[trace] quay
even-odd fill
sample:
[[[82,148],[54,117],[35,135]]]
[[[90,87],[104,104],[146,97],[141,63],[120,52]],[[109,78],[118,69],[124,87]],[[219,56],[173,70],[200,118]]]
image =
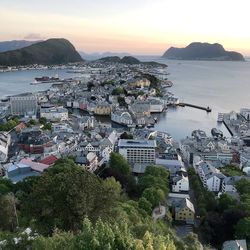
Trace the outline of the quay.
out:
[[[206,112],[210,112],[213,110],[209,107],[204,107],[196,105],[185,103],[179,103],[178,106],[185,107],[186,106],[198,109],[205,110]]]

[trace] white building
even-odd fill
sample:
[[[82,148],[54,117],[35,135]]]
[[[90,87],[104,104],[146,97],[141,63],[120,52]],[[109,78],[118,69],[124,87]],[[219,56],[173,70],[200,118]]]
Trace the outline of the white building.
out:
[[[186,192],[189,191],[189,181],[188,177],[186,177],[182,175],[181,176],[177,176],[173,178],[172,188],[172,192],[184,192],[182,191]]]
[[[7,160],[8,156],[8,148],[10,144],[11,139],[10,135],[4,132],[1,132],[0,135],[0,162],[5,162]]]
[[[148,100],[150,104],[150,112],[153,113],[160,113],[162,112],[164,108],[164,104],[161,100],[157,99],[148,99]]]
[[[29,93],[30,94],[25,93],[27,94],[22,94],[10,97],[11,114],[14,115],[19,115],[23,116],[28,115],[36,115],[37,113],[37,96]]]
[[[133,120],[132,117],[129,112],[128,112],[124,110],[116,110],[111,112],[111,119],[114,123],[115,122],[119,124],[126,125],[131,125],[133,124]]]
[[[68,118],[68,110],[62,107],[50,107],[48,108],[41,108],[40,111],[40,117],[44,117],[45,118],[48,120],[67,120]]]
[[[156,141],[154,140],[130,140],[120,139],[118,143],[119,151],[119,153],[123,156],[131,163],[144,163],[155,164],[156,156],[155,158]]]
[[[218,192],[222,189],[222,182],[226,177],[217,169],[207,162],[202,161],[197,164],[198,165],[196,170],[197,170],[199,176],[202,182],[204,187],[208,189],[209,191]]]

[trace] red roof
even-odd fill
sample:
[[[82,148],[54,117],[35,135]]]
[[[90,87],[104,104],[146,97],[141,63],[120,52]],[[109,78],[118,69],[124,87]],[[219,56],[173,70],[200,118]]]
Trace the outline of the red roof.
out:
[[[49,155],[51,156],[46,157],[38,162],[49,165],[53,165],[57,159],[57,157],[53,155]]]

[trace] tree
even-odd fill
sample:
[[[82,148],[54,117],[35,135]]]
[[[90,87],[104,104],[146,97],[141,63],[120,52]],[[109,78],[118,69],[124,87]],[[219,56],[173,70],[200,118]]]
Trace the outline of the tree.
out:
[[[219,211],[222,212],[227,209],[235,207],[237,203],[237,200],[231,196],[227,194],[222,194],[219,199],[218,208]]]
[[[237,182],[236,181],[236,185],[235,185],[237,190],[241,195],[244,194],[250,194],[250,181],[244,178],[243,178]]]
[[[0,195],[3,195],[13,191],[14,186],[10,180],[8,179],[6,179],[0,178]]]
[[[150,216],[152,212],[152,205],[145,197],[141,197],[138,202],[139,208],[144,209],[142,210],[146,211]]]
[[[48,122],[47,121],[46,117],[40,117],[39,122],[39,123],[44,125]]]
[[[238,221],[237,225],[235,227],[235,236],[239,239],[247,239],[245,240],[250,241],[250,217],[246,217]]]
[[[133,135],[126,132],[123,132],[120,137],[120,139],[133,139]]]
[[[110,156],[110,160],[109,164],[110,168],[111,168],[117,171],[123,175],[129,175],[130,171],[130,168],[127,161],[123,156],[118,153],[116,153],[112,152]]]
[[[16,227],[17,225],[18,227],[18,221],[16,211],[16,202],[15,198],[13,194],[7,194],[5,195],[1,195],[0,198],[0,223],[0,228],[1,230],[14,231]]]
[[[143,197],[149,201],[152,205],[152,208],[156,207],[156,206],[165,201],[166,197],[163,190],[162,190],[158,188],[158,189],[154,187],[150,187],[152,188],[148,188],[143,191],[142,197]]]
[[[85,216],[88,216],[94,220],[101,216],[105,216],[110,208],[113,204],[108,200],[114,200],[114,197],[110,197],[110,194],[106,187],[109,185],[104,188],[102,181],[92,174],[75,165],[72,160],[59,160],[53,167],[48,169],[38,180],[34,185],[32,191],[23,202],[22,209],[25,216],[30,219],[34,219],[36,222],[37,229],[44,234],[50,234],[55,227],[59,229],[77,231],[81,226],[81,222]]]
[[[112,95],[120,95],[125,93],[125,92],[124,88],[120,87],[115,88],[112,92]]]

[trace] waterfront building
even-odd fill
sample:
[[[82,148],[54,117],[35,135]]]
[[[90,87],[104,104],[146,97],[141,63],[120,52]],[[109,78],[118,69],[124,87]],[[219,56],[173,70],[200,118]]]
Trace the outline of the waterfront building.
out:
[[[130,140],[120,139],[118,143],[119,153],[127,159],[129,163],[142,163],[155,164],[156,156],[155,158],[156,141],[154,140]]]
[[[37,96],[33,94],[27,93],[23,94],[22,94],[10,97],[11,114],[14,115],[26,116],[26,115],[30,116],[31,115],[36,115],[38,106],[37,105]]]

